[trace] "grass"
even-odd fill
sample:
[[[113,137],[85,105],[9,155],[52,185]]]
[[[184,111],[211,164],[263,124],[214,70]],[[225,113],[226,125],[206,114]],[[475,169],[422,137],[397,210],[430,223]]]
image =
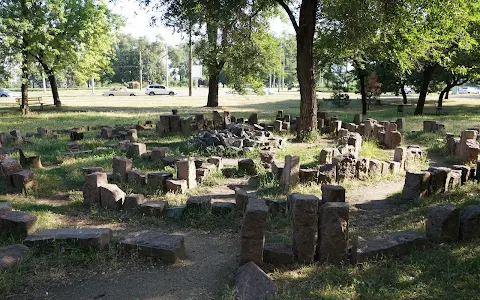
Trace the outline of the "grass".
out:
[[[480,239],[469,242],[459,242],[451,244],[434,245],[426,250],[416,251],[402,258],[383,258],[367,262],[357,266],[326,266],[322,265],[304,266],[296,266],[286,269],[271,269],[271,275],[274,279],[279,289],[279,295],[274,299],[477,299],[480,292],[478,271],[480,267]],[[384,233],[409,229],[424,231],[427,208],[432,205],[440,205],[450,202],[462,208],[466,205],[480,204],[480,190],[478,185],[471,183],[455,191],[424,199],[420,205],[407,204],[406,208],[377,225]],[[283,231],[288,235],[290,230],[280,223],[280,228],[272,231]],[[280,240],[277,236],[271,240]]]
[[[402,259],[388,259],[366,263],[360,266],[295,266],[289,269],[269,269],[280,290],[277,299],[383,299],[473,299],[479,295],[478,270],[480,266],[480,241],[469,242],[434,247],[424,252],[416,252]],[[0,200],[10,200],[14,208],[34,214],[39,218],[38,229],[89,225],[126,226],[130,229],[148,228],[198,228],[208,230],[239,230],[242,217],[236,214],[217,216],[207,212],[187,213],[180,221],[143,216],[138,212],[125,212],[83,207],[80,189],[83,183],[82,167],[99,166],[110,172],[112,156],[126,155],[117,149],[117,142],[96,139],[99,130],[85,132],[85,140],[79,141],[82,150],[92,150],[92,154],[67,155],[68,136],[35,138],[25,147],[26,155],[40,155],[45,168],[34,171],[40,187],[28,197],[0,194]],[[278,110],[296,117],[299,110],[299,92],[283,92],[274,96],[247,96],[220,94],[221,107],[214,109],[204,107],[206,100],[206,90],[198,89],[195,97],[157,97],[141,96],[133,98],[90,96],[88,91],[61,91],[64,107],[58,110],[48,105],[43,112],[36,110],[31,115],[21,116],[13,103],[0,102],[0,133],[18,129],[23,133],[36,132],[36,128],[61,129],[90,125],[134,124],[140,120],[158,120],[160,115],[177,108],[183,117],[203,112],[208,117],[215,110],[229,110],[233,116],[247,118],[252,113],[258,113],[260,122],[272,122]],[[0,275],[0,294],[15,294],[26,286],[35,288],[45,282],[59,282],[72,277],[71,269],[80,269],[78,277],[95,268],[116,269],[142,267],[146,263],[121,255],[113,242],[106,252],[81,253],[71,249],[64,253],[60,248],[45,254],[34,253],[22,263]],[[428,99],[424,116],[413,116],[413,107],[405,107],[406,129],[403,139],[410,144],[414,143],[426,148],[431,155],[441,157],[444,163],[459,162],[445,152],[444,135],[409,131],[421,129],[424,120],[435,119],[444,123],[447,130],[458,135],[461,130],[480,126],[480,106],[475,105],[476,98],[452,96],[445,104],[442,116],[435,116],[435,96]],[[372,217],[373,225],[351,230],[351,238],[360,235],[365,237],[403,229],[423,230],[428,205],[451,202],[460,206],[479,202],[478,187],[470,184],[457,191],[440,196],[428,198],[417,206],[402,202],[397,194],[390,197],[399,205],[394,214],[379,220]],[[139,141],[147,144],[148,149],[164,145],[173,151],[168,155],[204,157],[215,155],[259,159],[259,150],[243,154],[221,153],[211,149],[195,149],[188,141],[190,136],[180,135],[159,136],[153,131],[140,131]],[[244,177],[235,167],[223,172],[214,172],[203,184],[183,195],[151,191],[124,182],[120,187],[127,192],[141,192],[154,199],[168,200],[171,207],[183,205],[188,197],[208,193],[209,188],[225,185],[228,177]],[[302,168],[312,168],[318,164],[318,156],[322,148],[332,146],[333,142],[329,137],[315,133],[309,136],[308,143],[293,143],[294,134],[282,135],[289,141],[285,149],[275,151],[280,162],[285,155],[299,155]],[[297,192],[321,196],[321,187],[315,184],[301,184],[290,190],[281,187],[275,177],[260,168],[260,187],[258,193],[261,197],[284,200],[289,192]],[[289,212],[270,214],[268,221],[266,241],[290,243],[291,233]],[[367,115],[378,120],[396,120],[396,105],[400,104],[401,98],[382,97],[383,106],[373,106]],[[358,96],[352,95],[352,102],[349,107],[340,109],[321,102],[320,110],[328,111],[346,121],[351,121],[360,108]],[[364,140],[360,156],[388,161],[393,158],[393,151],[381,149],[374,141]],[[146,173],[163,170],[176,174],[175,168],[134,158],[134,168]],[[341,184],[350,192],[364,185],[374,185],[384,180],[400,181],[401,175],[395,176],[372,178],[367,181],[348,181]],[[1,235],[0,246],[22,241]],[[414,169],[425,169],[428,165],[428,160],[418,162]],[[226,286],[223,299],[232,299],[232,290]],[[318,97],[329,98],[329,94],[319,92]],[[42,96],[42,91],[35,91],[31,96]]]

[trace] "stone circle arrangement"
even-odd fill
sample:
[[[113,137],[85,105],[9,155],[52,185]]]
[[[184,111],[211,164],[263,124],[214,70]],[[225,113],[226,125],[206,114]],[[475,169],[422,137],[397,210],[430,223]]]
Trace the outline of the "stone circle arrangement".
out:
[[[453,169],[441,167],[420,171],[410,171],[409,167],[424,156],[420,147],[413,145],[401,147],[402,136],[399,130],[405,130],[405,118],[400,118],[394,122],[368,120],[362,121],[362,115],[355,115],[353,123],[347,123],[324,112],[319,112],[318,129],[336,139],[338,147],[321,149],[318,159],[321,165],[311,169],[300,169],[300,157],[293,155],[286,155],[283,163],[276,160],[275,149],[286,147],[286,139],[274,137],[272,131],[279,133],[296,130],[296,121],[279,111],[273,124],[258,124],[256,113],[246,120],[213,111],[211,122],[199,113],[193,118],[181,118],[174,110],[172,115],[162,116],[155,126],[151,121],[139,122],[134,126],[116,126],[80,127],[65,131],[54,131],[39,127],[36,134],[28,133],[24,139],[18,130],[13,130],[10,134],[0,133],[0,147],[10,144],[21,145],[29,142],[28,137],[59,136],[66,133],[70,135],[69,151],[71,155],[86,153],[79,148],[77,141],[84,139],[84,131],[99,130],[98,137],[107,140],[119,139],[117,146],[127,154],[112,158],[112,173],[108,173],[98,166],[81,168],[86,177],[82,189],[84,205],[116,210],[138,210],[145,215],[178,219],[187,211],[200,212],[209,211],[213,214],[225,214],[236,212],[243,216],[240,249],[240,262],[234,278],[235,299],[266,299],[275,296],[277,289],[273,281],[262,269],[265,264],[276,265],[305,264],[355,264],[385,256],[402,256],[415,249],[422,249],[434,243],[452,242],[480,237],[480,206],[470,205],[461,210],[451,203],[430,207],[427,211],[425,233],[408,230],[367,239],[360,237],[349,246],[349,229],[350,209],[344,186],[336,185],[350,179],[366,180],[370,177],[407,172],[401,199],[419,204],[424,197],[451,191],[470,181],[480,181],[480,172],[466,165],[455,165]],[[151,199],[141,194],[127,194],[116,184],[124,182],[162,192],[184,193],[202,183],[210,174],[223,168],[223,157],[213,156],[203,159],[169,156],[171,150],[165,147],[156,147],[147,152],[147,145],[138,141],[138,131],[155,130],[158,135],[196,132],[190,141],[197,148],[213,147],[222,151],[226,149],[244,154],[255,149],[260,149],[261,165],[279,180],[280,185],[291,187],[301,182],[321,184],[322,196],[291,193],[284,202],[259,198],[237,186],[234,202],[217,202],[207,196],[190,197],[184,206],[169,207],[168,201]],[[46,229],[36,232],[37,217],[14,209],[8,202],[0,202],[0,230],[22,239],[23,243],[0,248],[0,270],[6,269],[24,257],[31,248],[47,248],[58,243],[70,243],[85,251],[89,249],[104,250],[112,240],[113,232],[108,228],[76,228]],[[174,263],[187,257],[183,236],[150,231],[133,233],[118,242],[126,253],[136,251],[141,255],[157,258],[167,263]],[[39,156],[25,157],[21,146],[13,149],[20,152],[20,161],[6,155],[0,156],[0,174],[6,186],[13,191],[26,193],[37,186],[34,171],[25,168],[42,168]],[[477,130],[465,130],[459,138],[446,134],[446,148],[467,163],[475,161],[479,171]],[[290,214],[292,229],[292,245],[265,243],[268,214],[279,212]],[[390,162],[359,157],[363,138],[373,139],[388,149],[394,149],[394,158]],[[144,174],[134,168],[133,160],[127,156],[177,167],[176,175],[163,171]],[[248,175],[257,176],[258,167],[254,160],[246,158],[238,160],[238,169]],[[424,132],[444,131],[444,126],[436,121],[424,121]]]

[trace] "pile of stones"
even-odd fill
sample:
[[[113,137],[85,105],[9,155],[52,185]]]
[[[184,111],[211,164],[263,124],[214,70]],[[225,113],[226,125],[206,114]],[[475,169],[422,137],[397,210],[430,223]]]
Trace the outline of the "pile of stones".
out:
[[[460,137],[456,137],[450,133],[446,133],[446,146],[450,154],[454,155],[459,158],[464,162],[475,162],[478,160],[478,156],[480,152],[480,144],[478,141],[478,129],[471,129],[462,131]]]
[[[417,171],[408,171],[406,175],[404,187],[402,191],[402,198],[409,201],[418,202],[425,197],[454,190],[468,181],[479,180],[480,173],[476,172],[475,168],[471,168],[465,165],[454,165],[453,169],[444,167],[432,167],[427,170]],[[477,164],[477,171],[480,166],[480,160]]]
[[[265,149],[284,148],[286,145],[286,140],[281,138],[274,137],[272,133],[266,130],[262,127],[258,125],[242,124],[232,124],[227,125],[225,129],[217,130],[203,130],[198,132],[197,135],[192,138],[191,143],[198,148],[203,148],[214,147],[220,150],[224,150],[226,149],[239,152],[245,149],[248,150],[252,150],[259,147]]]

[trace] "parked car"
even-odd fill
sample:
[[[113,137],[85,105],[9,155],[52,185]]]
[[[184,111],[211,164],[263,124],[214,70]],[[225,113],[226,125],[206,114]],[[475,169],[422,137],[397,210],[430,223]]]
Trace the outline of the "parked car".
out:
[[[458,93],[461,94],[478,94],[480,93],[480,89],[478,87],[468,86],[467,87],[463,87],[459,88]]]
[[[21,97],[21,95],[20,93],[11,91],[5,88],[1,88],[0,91],[0,97]]]
[[[103,92],[102,96],[136,96],[139,94],[138,91],[128,89],[125,87],[114,87],[108,91]]]
[[[156,95],[168,95],[172,96],[177,94],[178,93],[174,90],[168,89],[161,85],[148,85],[146,90],[146,94],[149,95],[153,96]]]

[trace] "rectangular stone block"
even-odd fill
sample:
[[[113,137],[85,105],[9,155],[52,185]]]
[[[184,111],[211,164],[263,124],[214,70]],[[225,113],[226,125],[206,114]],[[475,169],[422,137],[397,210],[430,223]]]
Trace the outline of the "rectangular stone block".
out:
[[[145,198],[143,194],[130,194],[126,196],[123,204],[123,208],[125,211],[138,209],[140,205],[144,203],[145,202]]]
[[[317,257],[320,263],[328,263],[339,264],[347,260],[348,240],[349,205],[347,203],[329,202],[320,207],[318,231]]]
[[[37,217],[24,212],[18,211],[12,211],[7,213],[0,216],[0,226],[1,230],[5,233],[10,234],[15,237],[24,238],[30,234],[35,230],[35,226],[37,222]]]
[[[107,174],[102,172],[95,172],[85,176],[85,183],[82,189],[83,194],[84,204],[91,206],[96,205],[100,205],[101,201],[100,189],[99,188],[104,185],[108,184]]]
[[[272,279],[260,268],[254,262],[250,262],[238,268],[235,275],[233,288],[234,294],[234,299],[238,300],[269,299],[275,296],[277,292],[277,289]]]
[[[137,251],[140,256],[153,257],[161,260],[166,263],[175,263],[185,258],[186,254],[185,255],[184,237],[180,235],[172,235],[155,232],[142,232],[137,234],[133,234],[120,242],[120,245],[128,252]]]
[[[306,263],[308,264],[313,262],[317,229],[318,215],[319,199],[313,195],[291,194],[292,220],[293,250],[297,259],[300,263]]]
[[[123,181],[127,181],[128,177],[128,173],[131,169],[132,171],[133,164],[132,160],[129,159],[125,157],[118,157],[118,156],[113,158],[112,162],[113,176],[115,180]]]
[[[101,203],[102,207],[108,208],[116,210],[121,210],[126,195],[125,194],[116,184],[106,184],[101,186],[100,187]]]
[[[46,229],[29,236],[24,240],[24,244],[29,247],[48,248],[53,246],[57,243],[66,243],[74,245],[84,251],[87,251],[92,248],[93,249],[101,250],[106,248],[113,236],[112,230],[108,228],[64,228],[60,229]]]
[[[178,193],[183,194],[181,193],[185,193],[188,187],[187,185],[187,181],[178,179],[178,180],[171,179],[167,179],[166,182],[166,186],[167,192]]]
[[[329,185],[325,184],[321,186],[322,194],[322,203],[324,204],[328,202],[346,202],[345,193],[346,195],[345,189],[344,187],[337,185]]]
[[[292,187],[298,184],[299,180],[300,161],[300,157],[299,156],[291,155],[286,155],[285,158],[285,164],[280,181],[280,184],[288,187]]]
[[[454,204],[448,203],[442,206],[437,206],[429,207],[427,213],[426,230],[426,234],[429,240],[436,243],[449,242],[453,242],[457,241],[459,236],[460,230],[460,210]]]
[[[181,180],[186,180],[187,186],[187,188],[191,189],[196,187],[197,183],[196,178],[196,169],[194,160],[189,158],[190,159],[180,160],[176,162],[177,170],[177,178]]]
[[[407,200],[413,201],[417,203],[421,200],[420,199],[427,195],[430,177],[430,172],[426,171],[408,171],[406,174],[405,182],[404,186],[402,190],[402,199]]]
[[[250,198],[248,202],[243,220],[242,233],[241,231],[242,240],[242,244],[240,256],[240,266],[250,261],[252,261],[259,266],[263,265],[263,254],[265,231],[268,214],[268,207],[263,200],[252,198]]]

